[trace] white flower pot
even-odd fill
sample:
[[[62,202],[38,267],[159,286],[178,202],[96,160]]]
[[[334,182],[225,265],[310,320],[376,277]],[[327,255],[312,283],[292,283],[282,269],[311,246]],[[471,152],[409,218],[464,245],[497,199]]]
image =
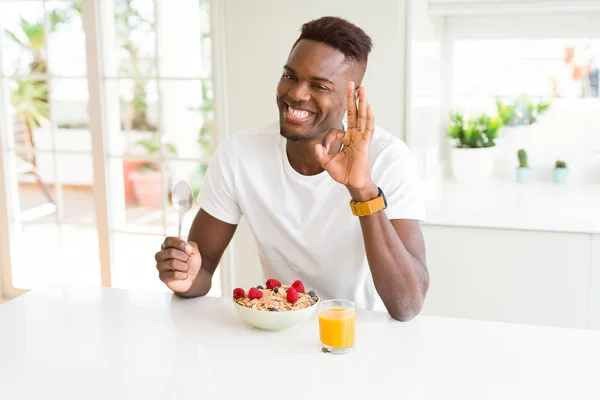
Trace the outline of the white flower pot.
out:
[[[452,148],[450,153],[452,171],[457,181],[478,182],[489,180],[493,172],[496,149],[495,147],[490,147],[486,148]]]

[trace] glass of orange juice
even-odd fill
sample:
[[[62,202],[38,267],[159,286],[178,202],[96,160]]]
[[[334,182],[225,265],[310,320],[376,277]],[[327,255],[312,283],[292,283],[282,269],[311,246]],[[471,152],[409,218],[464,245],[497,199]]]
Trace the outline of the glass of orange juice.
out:
[[[355,345],[355,325],[356,317],[355,306],[351,301],[334,299],[321,302],[319,309],[319,325],[321,349],[323,352],[335,354],[344,354],[353,350]]]

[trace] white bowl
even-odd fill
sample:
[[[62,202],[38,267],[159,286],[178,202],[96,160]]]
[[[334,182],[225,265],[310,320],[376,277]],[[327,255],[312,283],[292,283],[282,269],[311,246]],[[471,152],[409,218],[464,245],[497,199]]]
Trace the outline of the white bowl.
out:
[[[317,309],[320,299],[314,305],[300,310],[275,312],[248,308],[241,305],[234,301],[234,306],[238,314],[249,324],[259,329],[271,331],[281,331],[295,327],[303,323],[309,319]]]

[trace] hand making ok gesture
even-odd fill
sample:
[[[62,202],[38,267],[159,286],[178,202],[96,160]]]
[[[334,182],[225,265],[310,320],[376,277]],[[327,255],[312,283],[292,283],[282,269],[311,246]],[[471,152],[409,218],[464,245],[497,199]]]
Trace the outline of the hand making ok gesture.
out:
[[[326,135],[323,142],[315,145],[315,156],[322,166],[334,180],[344,185],[350,189],[362,190],[373,186],[370,168],[369,151],[374,129],[374,118],[371,106],[367,104],[365,87],[360,87],[358,91],[358,109],[356,104],[354,82],[349,82],[347,89],[347,120],[348,125],[346,131],[332,128]],[[341,147],[339,151],[331,151],[330,146],[341,142]]]

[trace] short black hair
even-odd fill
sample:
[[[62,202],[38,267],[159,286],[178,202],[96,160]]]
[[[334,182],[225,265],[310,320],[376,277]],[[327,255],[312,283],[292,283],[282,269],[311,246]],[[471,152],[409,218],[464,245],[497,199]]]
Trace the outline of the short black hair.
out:
[[[371,38],[359,27],[342,18],[327,16],[310,21],[302,25],[301,33],[291,49],[295,48],[299,41],[304,39],[313,41],[323,43],[343,53],[349,62],[361,64],[363,74],[366,67],[369,54],[373,46]]]

